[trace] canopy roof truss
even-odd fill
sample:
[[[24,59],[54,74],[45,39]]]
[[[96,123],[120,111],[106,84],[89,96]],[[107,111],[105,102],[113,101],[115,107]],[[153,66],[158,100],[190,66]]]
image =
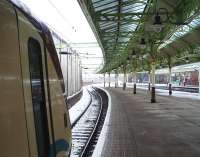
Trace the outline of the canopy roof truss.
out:
[[[127,63],[127,59],[130,60],[130,56],[134,63],[142,64],[142,66],[138,66],[139,71],[141,67],[148,68],[151,60],[156,59],[163,60],[164,65],[166,59],[178,54],[180,57],[180,52],[187,50],[197,51],[198,47],[196,43],[200,38],[196,35],[194,40],[188,40],[192,37],[191,32],[197,31],[200,24],[200,0],[78,0],[80,5],[90,24],[103,51],[105,65],[101,72],[108,72]],[[161,32],[155,32],[152,27],[155,17],[159,12],[163,25]],[[144,49],[140,48],[140,41],[143,37],[146,42],[146,48]],[[179,48],[181,44],[184,45],[182,49]],[[142,63],[140,61],[142,58]]]

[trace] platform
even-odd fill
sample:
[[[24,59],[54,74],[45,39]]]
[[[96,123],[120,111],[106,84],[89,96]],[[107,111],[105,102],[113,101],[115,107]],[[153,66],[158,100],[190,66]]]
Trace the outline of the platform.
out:
[[[196,100],[187,98],[179,98],[171,96],[157,96],[157,103],[150,103],[150,93],[143,90],[138,90],[136,95],[132,95],[132,89],[128,89],[124,91],[120,88],[106,88],[110,95],[112,100],[110,116],[110,120],[106,124],[108,128],[101,154],[102,157],[200,157],[200,100]]]

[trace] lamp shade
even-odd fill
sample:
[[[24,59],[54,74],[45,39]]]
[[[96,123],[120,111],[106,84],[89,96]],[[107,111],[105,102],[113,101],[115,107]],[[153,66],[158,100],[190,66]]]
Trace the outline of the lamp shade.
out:
[[[162,31],[162,27],[163,27],[161,20],[161,16],[157,13],[154,18],[154,21],[152,26],[154,31],[159,33],[160,32]]]
[[[140,44],[140,48],[143,49],[147,48],[146,47],[146,43],[144,38],[141,38]]]

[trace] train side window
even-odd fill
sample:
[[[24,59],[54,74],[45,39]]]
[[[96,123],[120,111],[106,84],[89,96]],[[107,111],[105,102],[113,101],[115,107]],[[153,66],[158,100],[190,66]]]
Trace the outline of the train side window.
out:
[[[41,48],[40,43],[36,40],[32,38],[29,38],[28,43],[28,51],[29,61],[30,79],[32,95],[32,100],[34,116],[35,129],[36,133],[38,151],[38,155],[39,157],[43,157],[48,156],[49,148],[50,145],[48,128],[47,115],[46,107],[45,102],[45,98],[44,83],[42,65],[42,59]]]

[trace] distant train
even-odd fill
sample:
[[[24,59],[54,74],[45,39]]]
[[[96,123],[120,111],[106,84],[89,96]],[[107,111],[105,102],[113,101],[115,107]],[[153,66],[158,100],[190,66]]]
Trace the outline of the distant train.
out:
[[[3,157],[65,157],[69,156],[71,147],[71,136],[70,121],[67,107],[66,106],[66,94],[71,95],[81,89],[81,76],[78,60],[75,64],[71,58],[71,63],[65,67],[66,62],[63,61],[62,70],[60,65],[61,59],[59,62],[58,54],[54,45],[51,32],[47,27],[47,26],[32,16],[30,12],[25,7],[15,0],[10,1],[6,0],[1,0],[0,3],[0,65],[0,98],[1,102],[0,113],[0,123],[1,127],[0,132],[0,155]],[[78,72],[73,73],[75,65]],[[64,83],[67,81],[67,89]],[[70,57],[74,57],[71,52]],[[61,73],[67,71],[67,73]],[[73,81],[73,84],[69,81]]]
[[[182,87],[186,87],[191,88],[189,87],[199,88],[200,80],[200,62],[196,62],[196,63],[187,64],[173,67],[171,73],[171,81],[172,85],[178,87],[178,86]],[[167,68],[163,68],[161,69],[157,69],[155,73],[155,80],[156,84],[161,84],[166,86],[169,82],[169,69]],[[139,71],[141,72],[137,72],[137,75],[136,80],[138,84],[146,84],[150,82],[151,75],[150,75],[148,71]],[[132,73],[128,73],[127,76],[127,81],[128,83],[132,83],[133,79],[133,77]],[[124,74],[119,74],[118,77],[119,84],[122,85],[124,78]],[[115,82],[115,74],[112,74],[111,77],[111,82]],[[103,76],[101,79],[101,82],[103,82]],[[106,78],[107,83],[108,82],[108,78]]]
[[[189,86],[198,87],[199,85],[199,78],[200,62],[196,62],[198,63],[187,64],[179,66],[176,66],[172,68],[171,81],[172,84],[176,86]],[[167,68],[163,68],[165,69],[160,69],[156,70],[156,73],[155,78],[156,84],[168,84],[169,78],[169,69]],[[149,81],[149,76],[148,72],[139,72],[137,75],[137,82],[140,83],[148,83]],[[131,81],[131,76],[130,74],[129,81]]]

